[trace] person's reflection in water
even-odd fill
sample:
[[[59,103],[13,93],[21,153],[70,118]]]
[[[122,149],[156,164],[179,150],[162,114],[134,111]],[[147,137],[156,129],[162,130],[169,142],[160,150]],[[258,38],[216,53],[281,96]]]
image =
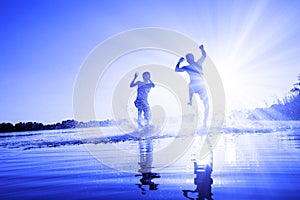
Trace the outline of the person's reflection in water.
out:
[[[183,192],[183,196],[187,198],[187,199],[196,200],[213,200],[212,195],[212,188],[213,180],[211,176],[213,169],[213,151],[211,143],[209,137],[205,140],[207,146],[209,147],[209,151],[207,157],[203,159],[203,156],[202,158],[200,151],[203,146],[199,144],[200,149],[196,150],[196,160],[195,158],[194,165],[194,173],[196,176],[194,179],[194,184],[196,185],[196,189],[194,190],[182,190]],[[198,197],[194,198],[196,194],[197,196]],[[199,152],[200,154],[201,155],[197,155]]]
[[[198,165],[197,162],[194,162],[194,172],[196,175],[196,177],[194,179],[194,184],[197,186],[195,190],[183,190],[183,196],[189,199],[194,200],[194,198],[192,197],[190,197],[192,193],[198,193],[198,198],[197,196],[196,200],[203,200],[205,199],[210,200],[214,199],[212,197],[211,186],[213,182],[213,179],[211,178],[212,168],[212,164]]]
[[[141,176],[140,183],[141,184],[135,184],[142,190],[142,194],[146,194],[146,189],[142,186],[149,186],[149,190],[157,190],[158,188],[158,184],[155,184],[152,180],[155,178],[160,178],[160,176],[158,173],[154,173],[152,172],[153,154],[153,147],[152,140],[148,138],[146,139],[141,139],[139,142],[140,156],[140,160],[139,164],[140,166],[139,173],[142,173],[135,176]]]

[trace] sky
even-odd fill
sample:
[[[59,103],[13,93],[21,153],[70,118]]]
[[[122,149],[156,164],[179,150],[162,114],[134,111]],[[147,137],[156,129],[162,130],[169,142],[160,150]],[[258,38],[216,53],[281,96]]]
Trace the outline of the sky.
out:
[[[299,61],[300,49],[300,27],[299,23],[300,15],[300,2],[296,0],[255,0],[249,1],[217,0],[198,0],[176,1],[167,0],[137,1],[131,0],[117,1],[103,0],[99,1],[85,0],[1,0],[0,5],[0,53],[0,122],[16,123],[20,121],[36,121],[44,123],[52,123],[73,118],[73,94],[75,82],[83,62],[94,48],[107,39],[115,35],[128,30],[147,27],[156,27],[174,30],[183,34],[204,45],[208,55],[217,67],[225,89],[227,110],[254,108],[269,105],[277,98],[285,97],[300,73]],[[103,111],[99,116],[99,120],[109,118],[111,114]]]

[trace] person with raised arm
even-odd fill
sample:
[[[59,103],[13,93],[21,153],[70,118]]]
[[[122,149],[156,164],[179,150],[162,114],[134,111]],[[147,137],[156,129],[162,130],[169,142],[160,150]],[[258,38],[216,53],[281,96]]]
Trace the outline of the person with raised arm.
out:
[[[181,57],[178,62],[175,69],[175,72],[187,72],[190,78],[189,89],[189,100],[188,105],[192,105],[192,99],[194,94],[198,94],[203,103],[205,111],[204,112],[204,117],[203,124],[204,128],[206,128],[209,111],[209,106],[208,97],[205,84],[203,77],[203,69],[202,65],[206,57],[206,53],[203,45],[200,45],[199,49],[201,50],[202,55],[200,59],[196,61],[194,59],[194,55],[191,53],[186,54],[186,59],[186,60],[189,65],[181,67],[180,68],[180,64],[185,60],[185,58]]]
[[[146,121],[145,126],[149,125],[149,123],[151,116],[150,109],[148,101],[148,94],[151,88],[155,87],[155,84],[151,81],[149,72],[144,72],[142,76],[143,76],[143,81],[136,81],[136,80],[138,76],[138,72],[136,72],[132,81],[130,84],[130,87],[134,87],[137,86],[137,95],[136,99],[134,103],[136,107],[138,110],[138,117],[137,122],[140,127],[142,127],[143,126],[142,121],[142,111],[144,114],[144,120]]]

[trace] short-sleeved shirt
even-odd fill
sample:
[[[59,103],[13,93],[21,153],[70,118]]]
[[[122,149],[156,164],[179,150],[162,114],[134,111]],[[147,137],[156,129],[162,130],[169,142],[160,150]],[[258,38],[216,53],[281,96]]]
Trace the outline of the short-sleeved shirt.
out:
[[[143,107],[148,106],[149,106],[148,103],[148,94],[151,88],[153,88],[155,85],[152,83],[149,83],[142,85],[138,87],[137,92],[137,97],[135,103],[136,107],[141,107],[143,110]]]

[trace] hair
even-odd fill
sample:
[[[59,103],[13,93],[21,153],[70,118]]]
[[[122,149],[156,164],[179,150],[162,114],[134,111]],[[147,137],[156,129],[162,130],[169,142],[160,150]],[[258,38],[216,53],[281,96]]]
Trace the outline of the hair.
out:
[[[146,80],[150,80],[150,73],[148,72],[144,72],[143,75],[143,79]]]
[[[186,58],[187,60],[190,59],[194,60],[194,55],[192,53],[188,53],[187,55],[186,53]]]

